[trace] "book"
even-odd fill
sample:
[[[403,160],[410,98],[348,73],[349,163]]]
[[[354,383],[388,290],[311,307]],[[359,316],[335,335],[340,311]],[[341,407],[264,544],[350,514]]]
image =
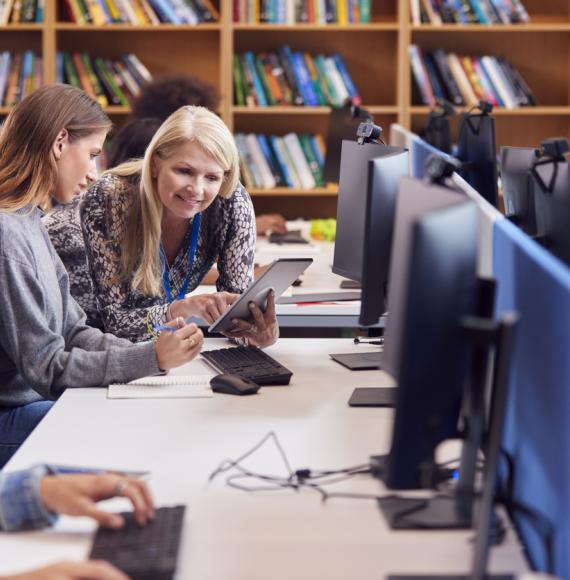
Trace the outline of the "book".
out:
[[[311,189],[315,187],[316,183],[308,163],[303,153],[298,136],[294,133],[289,133],[283,137],[283,141],[288,151],[300,181],[302,189]]]
[[[109,385],[107,393],[107,398],[112,399],[131,399],[154,398],[212,398],[213,394],[210,384],[211,375],[167,376],[159,376],[147,377],[135,380],[128,383],[114,383]]]
[[[245,141],[255,165],[258,168],[261,180],[261,186],[265,189],[271,189],[276,187],[276,181],[269,165],[263,153],[255,134],[251,133],[245,136]]]
[[[436,103],[435,97],[428,77],[427,71],[423,62],[421,51],[417,45],[410,45],[409,52],[413,75],[416,85],[420,92],[423,103],[431,107],[435,107]]]

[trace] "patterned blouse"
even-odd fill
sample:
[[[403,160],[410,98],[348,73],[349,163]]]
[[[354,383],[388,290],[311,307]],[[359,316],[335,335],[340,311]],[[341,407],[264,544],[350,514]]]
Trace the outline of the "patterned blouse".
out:
[[[121,242],[127,216],[134,196],[138,194],[138,178],[133,179],[107,174],[97,181],[84,196],[80,209],[87,259],[99,312],[105,331],[133,341],[149,340],[149,325],[156,326],[166,322],[168,303],[163,290],[159,296],[149,296],[131,288],[131,279],[118,284],[112,282],[119,271],[119,261],[121,253]],[[228,199],[217,196],[209,207],[203,212],[195,255],[190,275],[189,292],[197,287],[213,265],[217,263],[219,275],[216,285],[218,291],[241,293],[248,287],[253,278],[254,250],[256,241],[254,208],[249,195],[241,183]],[[169,279],[172,296],[177,296],[182,288],[187,274],[191,227],[180,250],[169,269]]]
[[[87,264],[83,234],[80,222],[79,207],[81,197],[76,197],[73,202],[63,205],[58,205],[41,219],[46,228],[52,243],[68,272],[70,284],[70,293],[86,313],[87,318],[86,323],[90,326],[102,329],[102,321],[98,311],[97,304],[95,299],[91,277]]]

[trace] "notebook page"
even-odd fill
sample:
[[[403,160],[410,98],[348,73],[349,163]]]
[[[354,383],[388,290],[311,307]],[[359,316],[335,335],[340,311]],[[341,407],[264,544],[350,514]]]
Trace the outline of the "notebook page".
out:
[[[108,388],[107,398],[112,399],[168,398],[208,398],[213,396],[210,384],[211,375],[171,376],[159,376],[147,377],[135,380],[128,383],[110,384]]]

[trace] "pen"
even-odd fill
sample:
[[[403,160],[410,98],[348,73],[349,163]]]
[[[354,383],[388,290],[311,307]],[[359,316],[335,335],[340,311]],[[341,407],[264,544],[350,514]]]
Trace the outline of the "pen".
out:
[[[154,327],[155,332],[156,331],[174,331],[179,330],[179,328],[165,325],[158,325]]]
[[[51,464],[47,464],[48,469],[53,473],[57,475],[78,474],[93,474],[112,473],[125,476],[131,476],[137,478],[144,478],[150,475],[150,471],[141,471],[106,468],[92,468],[76,466],[72,466]]]

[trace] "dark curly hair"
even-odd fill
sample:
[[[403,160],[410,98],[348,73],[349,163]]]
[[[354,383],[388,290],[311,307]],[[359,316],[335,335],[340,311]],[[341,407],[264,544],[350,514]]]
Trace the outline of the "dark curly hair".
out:
[[[215,112],[219,104],[220,97],[215,88],[203,82],[198,77],[187,75],[189,76],[166,76],[155,80],[143,86],[139,95],[133,105],[131,118],[158,118],[163,121],[182,106],[189,105],[203,106]]]
[[[157,118],[142,118],[140,119],[134,119],[128,122],[112,137],[110,146],[107,155],[107,169],[113,168],[130,159],[142,158],[150,141],[163,122]]]

